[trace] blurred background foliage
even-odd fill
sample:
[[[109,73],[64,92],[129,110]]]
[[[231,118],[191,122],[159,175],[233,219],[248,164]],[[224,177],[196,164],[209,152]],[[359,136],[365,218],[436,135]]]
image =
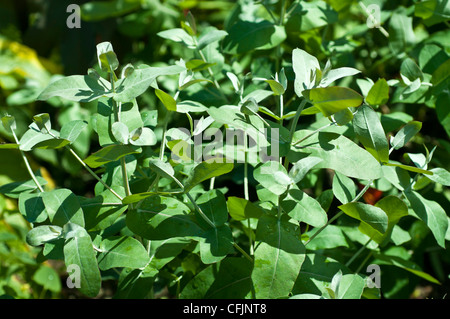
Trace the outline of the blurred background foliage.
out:
[[[217,64],[212,67],[217,81],[226,82],[225,71],[230,70],[241,75],[251,72],[253,77],[270,77],[284,66],[289,80],[294,80],[290,66],[292,49],[299,47],[316,56],[323,65],[329,59],[334,68],[348,66],[361,70],[363,75],[356,81],[350,77],[339,84],[363,91],[369,80],[376,81],[381,77],[391,82],[390,101],[378,109],[386,134],[392,135],[403,125],[412,120],[423,122],[422,130],[406,147],[406,154],[423,153],[436,147],[430,166],[450,169],[450,95],[449,91],[450,61],[449,1],[435,0],[420,1],[402,0],[395,1],[379,0],[361,1],[345,0],[303,1],[289,9],[281,44],[273,48],[221,54],[219,48],[210,49],[205,55]],[[273,12],[278,14],[284,1],[262,0],[258,1],[244,0],[116,0],[94,1],[56,0],[0,0],[0,115],[11,114],[17,119],[19,137],[25,132],[34,114],[48,112],[57,127],[75,118],[89,121],[96,110],[95,103],[77,103],[54,98],[47,102],[36,102],[35,98],[51,80],[62,75],[83,74],[97,63],[95,45],[103,41],[111,41],[121,63],[157,65],[171,62],[182,58],[186,61],[195,57],[195,53],[179,43],[162,39],[157,32],[179,27],[189,10],[195,17],[199,33],[207,32],[210,26],[232,33],[232,28],[243,21],[257,22],[274,19]],[[17,201],[0,195],[0,294],[21,298],[64,297],[63,281],[64,275],[58,264],[40,263],[34,259],[39,252],[25,243],[24,238],[29,226],[17,210]],[[407,247],[415,252],[409,258],[442,282],[441,286],[419,285],[424,283],[401,268],[388,272],[393,278],[382,277],[387,297],[402,298],[431,296],[442,297],[449,285],[450,253],[436,250],[436,244],[421,222],[416,221],[404,226],[411,238]],[[95,183],[65,151],[37,149],[28,154],[34,170],[48,181],[47,188],[66,187],[83,196],[89,196]],[[14,181],[29,180],[18,151],[2,149],[0,153],[0,186]],[[446,211],[450,211],[448,188],[425,178],[421,185],[425,198],[437,201]],[[83,133],[74,146],[80,156],[85,157],[98,146],[91,127]],[[369,28],[363,7],[375,4],[382,8],[380,15],[382,25],[389,37],[376,28]],[[66,21],[70,13],[66,9],[72,2],[81,6],[81,28],[68,29]],[[162,110],[153,93],[149,92],[138,98],[141,110]],[[318,195],[330,186],[326,176],[311,176],[308,186]],[[208,106],[224,104],[210,89],[196,95],[196,100]],[[306,128],[317,128],[323,125],[321,114],[303,117],[301,123]],[[389,189],[380,184],[364,197],[369,204]],[[408,57],[420,68],[419,76],[401,70]],[[12,142],[12,137],[0,125],[0,142]],[[393,152],[392,158],[410,165],[409,156]],[[185,118],[176,118],[175,126],[189,125]],[[265,107],[276,108],[276,101],[271,99]],[[296,103],[287,104],[287,112],[295,110]],[[421,80],[414,89],[410,86],[418,76]],[[231,182],[240,182],[239,169]],[[352,136],[351,129],[344,134]],[[291,84],[289,94],[294,95]],[[431,80],[434,87],[426,85]],[[407,87],[412,93],[404,93]]]

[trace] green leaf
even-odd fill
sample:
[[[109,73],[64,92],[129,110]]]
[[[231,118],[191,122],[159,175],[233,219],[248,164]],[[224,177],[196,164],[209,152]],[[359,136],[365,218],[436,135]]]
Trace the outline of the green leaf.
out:
[[[243,198],[233,196],[229,196],[227,200],[227,207],[230,215],[233,219],[238,220],[244,220],[250,218],[259,218],[263,214],[263,210],[258,207],[250,201]]]
[[[102,230],[112,225],[127,208],[124,204],[123,206],[121,202],[110,190],[105,190],[92,198],[79,198],[81,206],[83,210],[85,218],[85,228],[90,231]],[[113,187],[117,193],[122,196],[125,196],[125,191],[123,187],[117,187]]]
[[[141,148],[136,146],[124,145],[109,145],[92,154],[87,158],[84,161],[87,165],[93,168],[99,167],[110,162],[116,161],[125,156],[130,154],[141,153]]]
[[[232,171],[233,167],[234,167],[233,163],[219,162],[213,162],[215,161],[208,162],[204,161],[194,167],[189,174],[189,176],[185,184],[185,193],[189,192],[193,187],[202,182],[211,178],[226,174]]]
[[[277,46],[286,39],[286,35],[284,27],[276,25],[266,20],[258,22],[239,20],[228,30],[228,34],[223,41],[224,52],[230,54],[239,54],[254,50],[266,50]]]
[[[117,57],[110,42],[102,42],[96,45],[97,53],[98,63],[102,70],[106,72],[110,72],[115,70],[118,68],[119,64]]]
[[[154,191],[139,193],[137,193],[124,197],[122,201],[122,204],[126,205],[138,202],[154,195],[159,195],[168,196],[172,195],[181,194],[183,193],[183,189],[179,188],[181,189],[173,189],[169,191]]]
[[[416,42],[415,34],[413,28],[413,21],[412,17],[408,17],[405,7],[400,7],[395,11],[394,11],[390,19],[389,26],[389,45],[392,51],[396,54],[398,54],[405,51]]]
[[[22,192],[29,193],[37,189],[38,188],[34,180],[30,179],[32,180],[25,181],[15,182],[10,183],[0,186],[0,193],[12,198],[19,198],[19,197]],[[36,176],[37,180],[41,186],[43,186],[47,184],[47,182],[44,178],[40,176]]]
[[[377,232],[373,231],[374,230],[366,225],[368,224],[361,224],[359,228],[361,232],[365,234],[371,238],[376,242],[381,245],[386,244],[392,233],[394,227],[402,217],[408,215],[408,209],[406,205],[402,200],[395,196],[390,195],[383,198],[376,203],[375,207],[381,208],[386,214],[388,217],[388,226],[385,234],[381,235]]]
[[[159,76],[166,75],[176,75],[187,69],[183,66],[179,65],[175,65],[163,67],[150,67],[146,65],[142,65],[137,69],[135,69],[133,73],[125,78],[121,79],[117,82],[116,92],[113,97],[115,101],[120,102],[127,102],[131,101],[138,96],[144,93],[148,88]]]
[[[412,210],[414,211],[418,218],[425,222],[433,234],[437,242],[441,247],[445,248],[445,235],[447,231],[448,225],[448,220],[447,215],[444,209],[436,202],[426,199],[421,195],[417,192],[413,191],[406,191],[404,193],[411,205]]]
[[[377,264],[383,264],[395,266],[410,272],[430,282],[437,284],[442,284],[438,280],[421,270],[421,269],[418,265],[411,261],[395,255],[390,255],[396,252],[394,251],[389,251],[384,253],[374,253],[374,256],[376,259]]]
[[[442,0],[427,0],[425,1],[419,2],[414,5],[415,11],[415,15],[423,19],[426,26],[430,26],[446,21],[450,20],[450,7],[448,1]]]
[[[345,204],[338,207],[340,209],[346,214],[351,217],[361,221],[361,223],[365,223],[379,233],[382,234],[386,233],[388,226],[388,217],[386,213],[380,208],[371,205],[358,202],[352,202]]]
[[[411,121],[399,130],[397,134],[395,136],[391,143],[391,145],[394,149],[398,149],[401,148],[406,145],[407,142],[414,136],[419,132],[422,126],[422,123],[417,121]]]
[[[256,237],[259,242],[254,254],[254,268],[251,277],[254,284],[255,298],[268,298],[273,299],[287,297],[291,292],[301,268],[305,257],[305,248],[300,239],[299,227],[281,218],[281,220],[271,216],[264,216],[259,219],[256,233]]]
[[[38,268],[38,269],[33,275],[32,279],[38,284],[44,287],[43,288],[43,289],[51,291],[55,293],[59,293],[61,290],[61,283],[59,275],[54,269],[48,266],[42,265]]]
[[[196,202],[203,212],[213,223],[217,227],[224,225],[228,220],[228,214],[225,196],[223,194],[220,190],[213,189],[204,193],[196,199]],[[204,223],[201,217],[198,215],[199,225],[206,229],[210,227],[209,224]]]
[[[374,106],[382,105],[386,103],[388,103],[387,102],[389,98],[389,85],[388,85],[386,80],[384,79],[379,79],[371,88],[368,93],[365,100],[369,105]]]
[[[426,177],[433,181],[437,183],[439,183],[445,186],[450,186],[450,172],[443,168],[435,168],[428,170],[434,174],[432,175],[427,175]]]
[[[327,249],[331,249],[339,247],[350,247],[345,236],[341,229],[337,226],[331,224],[325,228],[315,237],[307,244],[307,249],[314,251],[318,250]],[[318,230],[313,230],[307,233],[310,237]]]
[[[277,195],[285,193],[288,188],[293,182],[291,178],[287,173],[284,167],[278,162],[273,161],[269,161],[259,166],[253,171],[253,175],[256,180],[265,188]]]
[[[209,63],[204,61],[200,59],[193,59],[191,60],[186,62],[186,68],[189,70],[193,70],[191,71],[196,72],[204,70],[215,65],[217,63]]]
[[[343,67],[339,68],[330,70],[321,76],[319,87],[326,87],[333,83],[334,82],[344,77],[352,76],[362,72],[358,70],[353,68],[347,67]]]
[[[73,75],[62,78],[50,83],[40,94],[37,99],[44,101],[56,96],[72,101],[81,102],[89,102],[97,99],[103,96],[108,96],[110,93],[111,87],[110,83],[102,78],[99,78],[88,75]]]
[[[346,108],[336,113],[332,116],[337,125],[341,126],[345,125],[351,121],[353,120],[354,116],[352,112],[349,108]]]
[[[356,189],[355,184],[353,180],[342,174],[336,171],[332,183],[332,190],[334,195],[342,204],[346,204],[350,202],[355,198],[356,194]]]
[[[150,128],[146,127],[141,127],[136,129],[130,133],[129,143],[136,146],[151,146],[156,144],[157,143],[157,139],[155,133]]]
[[[33,118],[34,123],[36,123],[39,129],[42,133],[46,133],[51,131],[51,124],[50,117],[48,113],[40,113],[42,114],[34,115]]]
[[[318,163],[314,168],[327,168],[335,170],[349,177],[364,179],[378,179],[381,175],[381,166],[377,160],[365,150],[357,145],[349,139],[339,134],[323,132],[311,136],[307,139],[295,146],[288,155],[290,162],[296,162],[299,158],[303,158],[307,156],[314,156],[322,159],[322,162]],[[293,143],[295,143],[312,131],[301,130],[294,133]]]
[[[42,197],[42,193],[26,193],[24,192],[19,194],[18,204],[19,210],[28,222],[33,223],[41,223],[45,221],[48,217],[43,201]]]
[[[292,51],[292,64],[293,70],[295,74],[294,89],[297,96],[301,97],[304,90],[311,89],[315,82],[312,79],[317,69],[320,70],[320,66],[318,60],[313,56],[303,50],[297,48]]]
[[[300,274],[297,278],[292,292],[295,296],[297,294],[310,293],[318,295],[326,294],[326,289],[330,284],[335,274],[341,269],[344,275],[350,272],[349,270],[332,258],[317,254],[307,254],[305,259],[302,265]]]
[[[265,80],[270,86],[272,90],[276,96],[284,94],[285,90],[285,89],[282,85],[282,84],[275,80]]]
[[[306,98],[316,107],[320,110],[325,117],[330,116],[340,111],[349,107],[358,107],[363,103],[363,98],[360,94],[353,90],[348,88],[335,86],[335,87],[318,88],[314,88],[307,91],[305,93]]]
[[[293,11],[286,23],[286,27],[289,31],[298,33],[299,32],[303,32],[314,29],[323,27],[327,25],[330,25],[338,21],[338,14],[328,3],[319,1],[320,2],[299,2]]]
[[[149,265],[150,266],[158,270],[162,268],[168,263],[175,258],[181,253],[184,248],[191,243],[191,239],[179,238],[171,238],[163,240],[152,240],[150,243],[149,255],[151,259]]]
[[[112,132],[112,125],[117,121],[114,110],[115,106],[113,100],[109,98],[109,99],[102,98],[98,101],[97,108],[96,120],[97,134],[98,132],[100,146],[107,146],[111,144],[118,144]],[[130,102],[121,104],[120,112],[121,122],[127,126],[129,132],[144,126],[144,124],[136,101],[135,99]]]
[[[421,70],[414,60],[410,58],[406,58],[402,63],[400,67],[400,72],[403,77],[405,77],[411,82],[415,81],[417,79],[423,80],[423,74]]]
[[[15,119],[13,116],[9,115],[6,115],[1,118],[2,122],[3,125],[7,132],[10,133],[17,128]]]
[[[376,112],[368,105],[362,105],[355,115],[353,121],[353,127],[357,137],[364,146],[368,152],[372,154],[376,159],[382,163],[385,163],[389,161],[389,145],[383,128]]]
[[[75,271],[74,275],[80,275],[79,279],[80,281],[80,292],[89,297],[94,297],[98,295],[101,287],[101,278],[91,238],[85,229],[75,224],[69,223],[64,228],[66,233],[69,234],[64,244],[64,261],[67,267],[72,265],[76,265]]]
[[[128,144],[128,138],[130,134],[127,125],[121,122],[116,122],[112,124],[111,131],[112,134],[117,141],[122,144]]]
[[[183,43],[189,47],[193,47],[194,45],[194,41],[191,35],[189,35],[186,31],[181,28],[175,28],[171,29],[158,32],[157,35],[165,39],[166,39],[179,43]]]
[[[158,271],[149,265],[143,269],[135,269],[127,268],[123,269],[120,275],[118,282],[118,286],[115,295],[112,297],[115,299],[144,299],[148,297],[152,290],[154,281]]]
[[[70,141],[72,143],[74,143],[79,136],[88,124],[84,121],[80,120],[73,120],[63,125],[60,132],[60,138]]]
[[[81,16],[83,21],[97,21],[104,20],[108,18],[118,17],[130,12],[139,8],[141,4],[137,1],[132,1],[115,0],[106,2],[100,1],[93,1],[85,3],[81,6]]]
[[[181,292],[180,299],[241,299],[251,297],[252,283],[250,275],[252,271],[253,265],[247,260],[243,258],[229,257],[217,263],[210,265],[204,269],[188,282]]]
[[[300,222],[303,222],[312,226],[316,227],[320,227],[326,224],[327,220],[327,215],[321,206],[318,201],[311,197],[294,185],[295,186],[291,186],[287,193],[287,196],[282,200],[281,205],[282,209],[292,218]]]
[[[207,230],[200,235],[201,236],[199,248],[200,252],[200,256],[203,263],[208,264],[214,263],[218,262],[226,257],[228,253],[230,253],[233,247],[233,239],[231,230],[229,226],[223,224],[223,226],[211,228]]]
[[[62,228],[57,226],[47,225],[38,226],[33,228],[27,233],[26,237],[26,241],[29,245],[34,246],[39,246],[47,242],[55,240],[60,238],[62,233]]]
[[[228,33],[228,32],[221,30],[210,30],[210,31],[203,34],[199,37],[197,47],[198,50],[201,50],[210,44],[216,41],[219,41],[229,34]]]
[[[173,97],[163,91],[159,89],[156,89],[155,92],[156,95],[160,100],[166,108],[167,110],[172,111],[177,111],[177,107],[176,102]]]
[[[202,231],[191,214],[189,208],[184,204],[176,199],[162,196],[152,196],[145,199],[137,210],[131,210],[127,212],[126,221],[127,227],[136,234],[150,240],[162,240],[177,237],[197,237]]]
[[[322,161],[322,159],[317,157],[309,156],[308,157],[301,159],[295,163],[289,172],[289,177],[294,181],[292,182],[297,183],[301,181],[311,169],[313,169],[316,165]]]
[[[19,146],[20,150],[25,151],[30,151],[34,148],[35,148],[37,144],[44,142],[49,142],[50,144],[54,143],[59,144],[59,142],[50,135],[49,134],[45,134],[32,128],[30,128],[23,134],[19,142]]]
[[[146,250],[139,241],[131,237],[122,236],[118,237],[107,238],[101,241],[100,248],[101,252],[97,257],[99,269],[105,270],[117,267],[137,268],[141,268],[146,266],[150,259]]]
[[[366,283],[364,279],[360,275],[356,274],[347,274],[340,277],[338,288],[336,292],[335,299],[360,299],[364,289]]]
[[[43,203],[50,219],[53,225],[61,226],[61,227],[70,222],[84,227],[85,224],[83,212],[81,208],[80,203],[76,195],[69,189],[62,188],[60,189],[56,189],[42,194]]]

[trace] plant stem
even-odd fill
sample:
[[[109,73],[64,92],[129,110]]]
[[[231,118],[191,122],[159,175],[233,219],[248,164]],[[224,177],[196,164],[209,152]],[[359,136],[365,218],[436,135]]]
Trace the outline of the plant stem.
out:
[[[309,239],[305,244],[305,246],[309,243],[319,234],[329,225],[335,220],[341,216],[344,212],[342,211],[340,211],[331,218],[328,222],[312,235]],[[373,179],[371,179],[367,184],[356,196],[351,202],[355,202],[359,200],[365,193],[368,189],[373,181]]]
[[[361,247],[360,248],[351,258],[345,265],[347,267],[349,267],[352,262],[361,254],[370,242],[371,242],[372,238],[368,238],[370,239]]]
[[[79,157],[73,149],[68,146],[65,146],[65,147],[89,173],[95,178],[104,186],[114,195],[120,200],[122,201],[124,199],[118,194],[104,181],[94,172],[90,169],[88,165]]]
[[[355,272],[355,273],[359,273],[364,265],[369,259],[372,256],[373,252],[374,251],[370,251],[368,255],[366,257],[361,263],[358,267],[356,271]]]
[[[38,181],[33,171],[25,154],[22,150],[19,149],[20,152],[28,172],[35,183],[40,192],[44,192],[44,190]],[[11,129],[16,144],[20,144],[18,139],[13,129]]]
[[[292,122],[291,121],[291,126],[289,134],[289,138],[288,143],[290,144],[292,143],[292,139],[300,117],[301,113],[305,106],[307,101],[306,99],[303,99],[299,106],[297,110],[294,118]],[[285,159],[284,166],[287,170],[288,169],[289,163],[289,161],[286,156]]]
[[[238,251],[242,253],[242,255],[246,258],[251,262],[253,263],[253,258],[244,251],[239,245],[234,242],[233,245]]]

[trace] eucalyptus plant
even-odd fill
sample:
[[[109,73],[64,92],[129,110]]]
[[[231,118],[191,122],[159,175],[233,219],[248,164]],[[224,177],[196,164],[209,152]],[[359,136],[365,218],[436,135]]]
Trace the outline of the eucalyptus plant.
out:
[[[393,136],[387,137],[377,109],[389,101],[389,88],[401,84],[381,78],[374,82],[365,78],[359,83],[360,91],[337,83],[346,78],[365,77],[354,67],[334,67],[329,59],[324,65],[313,53],[297,47],[289,53],[290,61],[277,60],[277,71],[270,77],[243,74],[228,66],[218,73],[215,65],[227,54],[235,56],[251,50],[276,49],[286,38],[284,25],[297,10],[296,6],[282,13],[280,21],[239,21],[226,31],[212,28],[200,34],[192,15],[188,14],[180,27],[162,31],[157,35],[193,51],[195,58],[185,60],[181,58],[163,66],[120,64],[111,42],[97,44],[97,68],[89,69],[86,74],[56,78],[37,96],[40,101],[59,99],[82,103],[96,102],[96,112],[88,121],[72,120],[56,130],[48,113],[36,114],[24,135],[17,136],[15,119],[10,114],[2,118],[3,125],[14,137],[14,143],[0,144],[1,148],[18,149],[30,175],[30,180],[0,186],[1,193],[17,199],[20,212],[32,226],[27,235],[28,244],[42,248],[39,258],[63,260],[69,273],[67,282],[87,297],[96,297],[112,270],[117,276],[116,298],[147,298],[153,296],[154,286],[164,280],[174,287],[176,298],[378,298],[382,291],[366,268],[370,264],[395,265],[433,283],[439,282],[415,264],[392,252],[406,241],[407,234],[398,224],[406,215],[422,221],[443,250],[449,237],[447,213],[439,204],[422,196],[420,183],[426,179],[449,186],[449,174],[443,167],[428,168],[435,149],[419,154],[409,154],[414,165],[407,165],[391,159],[391,153],[400,151],[422,129],[422,123],[413,120],[403,124]],[[63,187],[49,188],[44,178],[31,169],[26,154],[37,149],[66,150],[97,181],[91,198]],[[422,85],[431,86],[413,60],[402,63],[402,78],[408,94]],[[99,148],[83,159],[73,146],[82,132],[89,128],[94,130]],[[165,110],[152,118],[138,106],[139,97],[150,90]],[[331,172],[331,188],[318,194],[306,190],[305,183],[313,184],[318,172]],[[382,183],[392,185],[394,191],[372,204],[361,200],[366,193]],[[238,170],[243,179],[231,196],[220,183]],[[197,101],[185,92],[201,94],[202,90],[210,90],[219,102],[209,105]],[[305,129],[300,126],[302,116],[317,115],[315,128]],[[321,252],[333,250],[337,254],[342,247],[349,248],[350,255],[343,255],[337,260]],[[181,116],[188,120],[189,128],[178,127],[175,119]],[[264,106],[268,98],[275,101],[277,109]],[[337,212],[329,210],[333,200],[338,201]],[[354,138],[343,135],[346,129],[354,130]],[[255,186],[255,199],[251,193],[251,184]]]

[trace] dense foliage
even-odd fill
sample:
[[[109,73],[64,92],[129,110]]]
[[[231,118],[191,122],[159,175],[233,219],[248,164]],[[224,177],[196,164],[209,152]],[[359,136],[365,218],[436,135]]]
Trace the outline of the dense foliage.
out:
[[[450,283],[449,224],[450,82],[449,3],[444,0],[410,1],[298,1],[250,0],[228,1],[132,0],[82,1],[80,28],[71,28],[79,17],[67,8],[72,1],[9,1],[0,3],[0,201],[0,296],[6,298],[323,298],[327,299],[394,298],[445,298]]]

